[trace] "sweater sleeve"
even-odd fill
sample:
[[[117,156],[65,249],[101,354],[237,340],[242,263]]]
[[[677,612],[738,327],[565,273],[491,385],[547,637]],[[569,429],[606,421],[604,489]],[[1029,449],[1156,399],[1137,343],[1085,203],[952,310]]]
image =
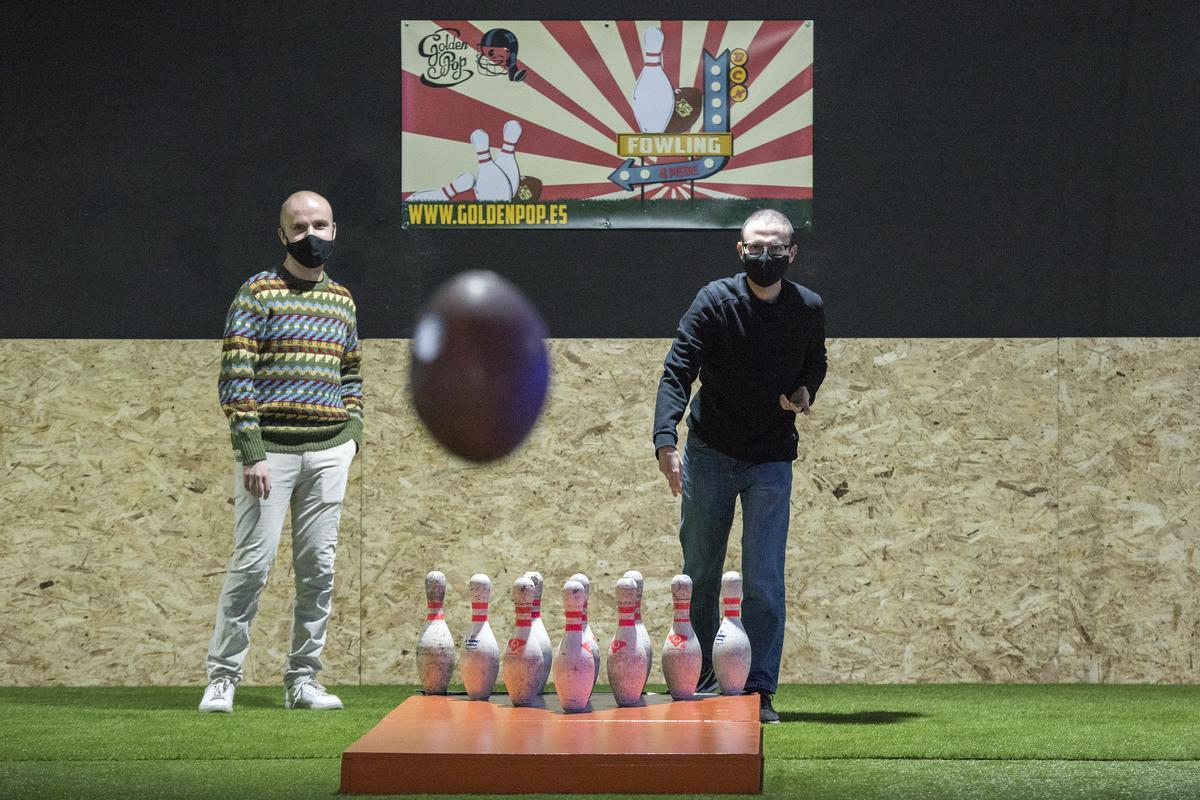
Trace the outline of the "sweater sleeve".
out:
[[[360,451],[362,446],[363,416],[363,398],[361,369],[362,353],[361,344],[358,336],[356,319],[353,319],[349,327],[346,348],[343,354],[341,368],[341,399],[350,416],[349,426],[354,440]]]
[[[241,463],[248,464],[265,459],[266,455],[259,424],[254,381],[259,352],[259,343],[265,329],[267,310],[252,290],[249,284],[244,284],[231,304],[225,323],[218,386],[219,401],[229,422],[233,448],[240,453]]]
[[[809,342],[805,354],[803,367],[797,384],[793,391],[799,390],[800,385],[807,387],[809,394],[809,403],[814,402],[818,391],[826,375],[827,369],[827,355],[825,339],[825,318],[823,304],[818,307],[819,314],[817,328]]]
[[[653,438],[655,453],[662,447],[676,445],[678,441],[677,428],[689,401],[692,385],[699,374],[704,353],[705,335],[710,327],[713,311],[710,295],[705,287],[699,292],[691,307],[680,320],[675,338],[664,362],[663,373],[659,382],[655,406]]]

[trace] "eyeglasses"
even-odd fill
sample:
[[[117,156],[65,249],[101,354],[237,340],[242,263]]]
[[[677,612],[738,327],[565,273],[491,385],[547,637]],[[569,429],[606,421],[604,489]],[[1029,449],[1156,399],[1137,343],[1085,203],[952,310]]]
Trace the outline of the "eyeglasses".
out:
[[[764,245],[760,243],[743,243],[743,248],[746,253],[752,256],[758,256],[762,254],[764,249],[773,257],[778,257],[786,254],[792,246],[791,244],[780,244]]]

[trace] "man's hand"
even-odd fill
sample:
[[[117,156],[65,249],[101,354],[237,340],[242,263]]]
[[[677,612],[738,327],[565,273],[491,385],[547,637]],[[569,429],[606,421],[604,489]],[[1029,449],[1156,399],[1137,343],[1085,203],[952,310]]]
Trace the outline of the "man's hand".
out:
[[[810,404],[810,397],[809,392],[806,386],[802,386],[789,398],[781,393],[779,401],[781,408],[797,413],[802,413],[806,415],[811,415]]]
[[[660,470],[667,479],[673,496],[678,496],[682,490],[682,464],[676,446],[663,446],[658,451],[658,460]]]
[[[265,500],[269,497],[271,489],[271,481],[267,460],[262,460],[252,464],[244,465],[243,472],[245,489],[252,495]]]

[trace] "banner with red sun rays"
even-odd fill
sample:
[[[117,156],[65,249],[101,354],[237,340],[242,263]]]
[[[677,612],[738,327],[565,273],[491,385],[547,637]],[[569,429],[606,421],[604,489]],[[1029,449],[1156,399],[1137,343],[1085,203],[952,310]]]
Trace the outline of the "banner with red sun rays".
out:
[[[442,19],[404,21],[402,28],[402,187],[405,227],[737,228],[753,210],[769,207],[786,212],[797,229],[811,228],[813,187],[813,22],[804,20],[496,21]]]

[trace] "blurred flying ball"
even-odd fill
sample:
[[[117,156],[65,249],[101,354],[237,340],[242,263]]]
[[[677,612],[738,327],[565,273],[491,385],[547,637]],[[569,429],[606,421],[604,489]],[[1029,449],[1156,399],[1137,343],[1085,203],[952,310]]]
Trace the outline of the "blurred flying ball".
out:
[[[418,416],[436,440],[457,456],[476,462],[493,461],[508,454],[523,441],[539,417],[549,384],[549,359],[545,343],[546,327],[537,310],[516,287],[492,271],[464,271],[439,288],[417,318],[413,336],[410,370],[411,389]]]

